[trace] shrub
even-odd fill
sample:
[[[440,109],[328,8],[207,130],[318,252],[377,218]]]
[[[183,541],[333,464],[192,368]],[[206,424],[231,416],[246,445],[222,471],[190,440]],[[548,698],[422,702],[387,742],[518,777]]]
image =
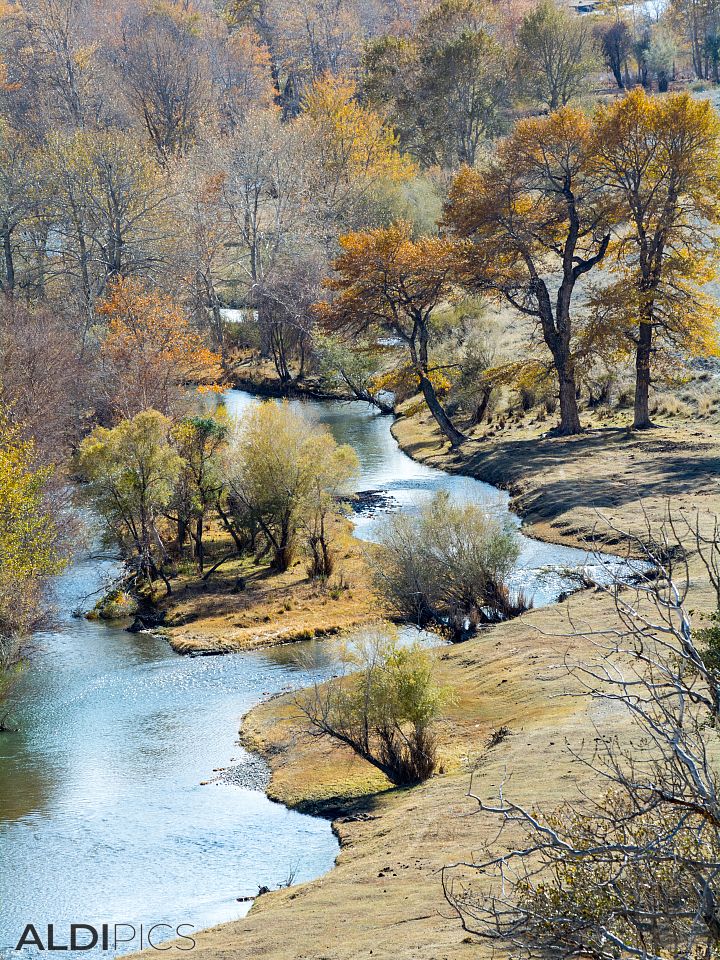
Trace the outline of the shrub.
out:
[[[372,558],[375,582],[380,592],[401,617],[422,626],[434,623],[448,627],[455,639],[461,639],[483,622],[496,622],[521,612],[525,605],[512,600],[506,581],[519,556],[519,541],[511,523],[488,516],[483,509],[474,504],[454,505],[446,493],[440,493],[414,517],[401,514],[390,518]]]
[[[341,660],[343,671],[358,671],[315,687],[298,700],[297,704],[319,736],[325,736],[347,745],[358,755],[383,772],[394,785],[403,786],[420,782],[432,776],[437,766],[437,745],[435,725],[442,711],[446,693],[433,680],[433,658],[430,652],[417,645],[402,647],[395,638],[380,632],[360,637],[347,647]]]

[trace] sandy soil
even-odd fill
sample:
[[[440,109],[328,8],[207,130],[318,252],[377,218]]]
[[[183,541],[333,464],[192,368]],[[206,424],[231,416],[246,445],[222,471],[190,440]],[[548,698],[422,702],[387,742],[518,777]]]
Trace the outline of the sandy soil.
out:
[[[283,802],[336,816],[335,827],[343,843],[335,870],[314,882],[260,896],[247,918],[202,932],[193,955],[200,960],[253,957],[280,960],[391,960],[458,960],[491,956],[490,946],[465,932],[444,901],[439,871],[447,863],[469,859],[495,831],[493,820],[475,813],[475,802],[467,797],[471,770],[475,770],[474,789],[486,799],[495,796],[501,781],[514,798],[550,809],[583,785],[587,772],[571,760],[567,748],[594,734],[591,721],[622,736],[627,728],[624,714],[599,713],[585,698],[557,696],[568,690],[566,678],[548,679],[567,651],[582,659],[592,655],[587,639],[569,639],[571,617],[591,628],[611,623],[615,612],[604,594],[588,590],[555,607],[532,612],[464,644],[438,650],[438,674],[455,695],[442,732],[442,774],[411,790],[391,790],[370,768],[341,749],[309,737],[290,701],[280,698],[258,707],[244,721],[243,740],[266,756],[272,771],[270,795]],[[490,444],[469,443],[460,457],[442,444],[428,418],[398,419],[394,434],[411,455],[451,470],[462,470],[511,490],[515,506],[529,522],[529,532],[554,541],[578,543],[591,534],[601,513],[622,529],[643,529],[647,518],[662,518],[670,500],[675,511],[720,509],[719,444],[713,428],[680,426],[633,434],[619,428],[593,431],[574,439],[543,439],[529,432]],[[689,606],[710,611],[713,599],[697,564]],[[488,747],[489,736],[506,725],[510,733],[496,746]]]

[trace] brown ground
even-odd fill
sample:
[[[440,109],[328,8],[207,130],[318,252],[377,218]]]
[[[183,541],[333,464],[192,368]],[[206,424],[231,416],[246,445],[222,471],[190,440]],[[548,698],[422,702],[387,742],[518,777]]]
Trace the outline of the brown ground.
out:
[[[371,588],[362,545],[351,536],[349,522],[343,518],[334,522],[334,546],[337,567],[326,584],[321,584],[308,578],[305,558],[299,557],[288,571],[280,574],[271,570],[267,562],[257,563],[251,558],[231,559],[206,581],[194,574],[181,577],[173,585],[173,596],[162,601],[161,606],[166,613],[168,626],[163,630],[173,648],[183,654],[221,653],[334,634],[378,618],[378,602]],[[215,531],[208,539],[209,558],[207,567],[232,547],[229,536]],[[240,590],[238,580],[244,584]]]
[[[591,655],[587,640],[565,640],[570,612],[589,627],[606,625],[615,615],[607,597],[588,590],[555,607],[532,612],[464,644],[438,651],[438,677],[452,688],[455,697],[442,731],[443,773],[421,786],[406,791],[383,789],[382,779],[343,750],[308,738],[289,703],[281,698],[259,706],[245,719],[244,739],[267,756],[273,773],[271,796],[305,808],[344,809],[335,825],[343,844],[335,869],[315,882],[261,896],[245,919],[201,933],[194,955],[198,960],[256,957],[277,960],[435,960],[490,957],[490,946],[465,933],[443,899],[439,871],[444,864],[469,858],[493,832],[492,818],[472,814],[476,806],[467,796],[471,768],[476,768],[475,790],[486,799],[495,796],[501,780],[515,799],[549,808],[576,792],[586,772],[571,761],[565,743],[576,744],[594,732],[589,721],[623,734],[625,714],[599,713],[586,699],[557,697],[566,680],[547,681],[548,668],[558,663],[569,644],[579,658]],[[539,439],[527,426],[491,445],[468,443],[461,458],[441,444],[431,422],[424,417],[398,420],[394,430],[401,444],[414,456],[448,469],[463,470],[510,489],[533,534],[576,544],[596,526],[599,511],[621,528],[642,528],[645,517],[663,517],[670,497],[674,510],[720,509],[719,448],[716,427],[676,426],[637,435],[609,427],[572,439]],[[696,568],[690,608],[710,610],[713,599]],[[495,747],[487,747],[489,735],[505,725],[510,734]]]

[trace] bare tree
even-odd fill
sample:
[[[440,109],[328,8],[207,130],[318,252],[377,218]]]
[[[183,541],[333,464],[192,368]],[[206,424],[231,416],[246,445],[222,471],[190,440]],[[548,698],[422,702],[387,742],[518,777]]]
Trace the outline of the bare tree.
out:
[[[631,577],[616,576],[606,590],[613,600],[618,618],[603,630],[584,633],[598,655],[590,661],[565,663],[583,693],[609,707],[626,711],[632,723],[630,737],[596,730],[592,749],[572,752],[602,787],[600,797],[569,801],[551,814],[521,806],[501,792],[496,803],[470,792],[483,816],[498,818],[500,833],[478,861],[444,869],[445,895],[467,928],[488,939],[515,946],[525,956],[585,957],[600,960],[717,957],[720,944],[720,785],[717,768],[717,732],[720,715],[720,673],[702,647],[705,634],[694,630],[686,603],[693,574],[711,579],[717,605],[720,595],[720,530],[716,519],[708,526],[696,520],[667,521],[659,536],[635,540],[649,565]]]

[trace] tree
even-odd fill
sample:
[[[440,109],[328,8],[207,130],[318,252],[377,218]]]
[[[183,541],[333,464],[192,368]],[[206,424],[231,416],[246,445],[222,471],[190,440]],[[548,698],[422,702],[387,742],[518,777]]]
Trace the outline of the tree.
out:
[[[334,246],[338,228],[352,226],[365,198],[376,189],[379,181],[403,183],[415,176],[415,167],[408,157],[399,152],[396,135],[379,114],[358,102],[356,82],[344,76],[337,77],[327,74],[316,81],[305,96],[303,113],[297,123],[310,159],[306,173],[308,191],[321,219],[322,239],[327,247]]]
[[[22,639],[40,620],[45,612],[50,579],[62,571],[67,561],[67,542],[62,533],[50,495],[51,467],[37,467],[34,443],[23,437],[22,427],[12,421],[7,408],[0,409],[0,692],[2,688],[2,672],[10,668],[19,656]]]
[[[345,745],[363,759],[377,768],[397,787],[415,784],[431,777],[437,765],[437,748],[434,727],[442,712],[445,692],[434,682],[432,655],[418,645],[404,649],[392,638],[378,634],[357,639],[342,657],[342,669],[356,672],[321,686],[316,684],[312,691],[295,702],[319,736],[327,737]]]
[[[632,38],[628,24],[621,20],[617,20],[610,25],[598,27],[598,34],[603,54],[607,64],[611,70],[618,87],[621,90],[625,88],[625,77],[627,73],[627,61],[632,45]]]
[[[434,382],[442,372],[432,364],[429,349],[433,333],[432,314],[441,302],[452,296],[455,277],[458,271],[457,249],[451,241],[437,237],[412,238],[410,223],[400,222],[391,226],[361,233],[352,233],[340,238],[341,253],[333,263],[335,274],[325,284],[336,295],[331,302],[319,304],[317,308],[321,323],[328,329],[353,337],[371,330],[380,330],[400,338],[408,350],[413,373],[430,411],[453,446],[461,444],[466,439],[454,425],[440,402]]]
[[[371,558],[377,588],[396,613],[419,626],[435,624],[449,629],[454,639],[464,639],[482,623],[499,621],[525,609],[523,601],[512,598],[506,582],[519,557],[519,545],[516,533],[510,525],[487,515],[483,509],[473,504],[461,505],[452,504],[446,494],[439,494],[415,516],[405,514],[391,515],[380,535],[379,543]]]
[[[319,551],[317,563],[324,564],[330,555],[329,513],[338,511],[337,497],[357,469],[357,459],[351,447],[336,443],[326,429],[314,426],[302,416],[293,412],[287,403],[279,404],[269,401],[253,408],[239,425],[238,438],[230,450],[228,476],[229,493],[240,503],[245,516],[257,524],[272,552],[272,567],[279,571],[287,570],[295,557],[300,533],[307,531],[312,552]]]
[[[583,91],[589,75],[597,66],[597,49],[590,25],[586,19],[564,9],[551,0],[541,0],[537,7],[525,16],[519,29],[517,39],[518,56],[517,65],[518,81],[521,92],[530,99],[545,105],[552,111],[566,105]]]
[[[210,71],[207,50],[198,13],[170,0],[142,8],[136,15],[127,18],[123,28],[122,60],[121,64],[130,105],[144,124],[161,162],[166,165],[171,157],[184,154],[195,140],[211,109]]]
[[[393,405],[390,397],[384,398],[381,391],[377,390],[376,384],[380,355],[376,345],[369,339],[354,340],[351,346],[340,338],[315,331],[313,335],[313,349],[319,363],[322,375],[330,381],[349,390],[354,398],[377,407],[383,413],[388,414],[393,412]]]
[[[574,348],[573,299],[578,281],[601,263],[610,242],[610,212],[602,179],[596,175],[595,140],[591,121],[580,111],[565,107],[547,117],[520,121],[511,135],[499,144],[495,160],[483,172],[466,168],[454,179],[446,206],[445,221],[458,237],[469,242],[464,248],[463,276],[468,287],[505,300],[521,314],[537,321],[558,379],[561,434],[574,434],[581,430],[577,401],[578,389]]]
[[[170,442],[171,421],[156,410],[144,410],[131,419],[124,420],[112,429],[97,427],[81,444],[77,460],[78,470],[86,482],[82,495],[103,520],[105,541],[119,547],[129,566],[136,589],[151,590],[156,579],[162,577],[169,595],[171,588],[164,569],[169,557],[160,527],[162,516],[170,505],[184,461]]]
[[[665,30],[657,29],[652,31],[649,45],[645,55],[645,59],[649,73],[656,80],[659,93],[667,92],[674,70],[678,49],[673,37]]]
[[[52,240],[48,242],[48,281],[59,280],[63,294],[72,298],[83,321],[85,337],[96,321],[97,302],[106,295],[108,286],[114,278],[156,276],[158,268],[163,262],[169,230],[166,220],[167,183],[152,158],[133,136],[118,130],[98,131],[78,131],[68,136],[56,132],[49,138],[43,153],[43,173],[53,188],[47,203],[47,218],[52,226]]]
[[[217,389],[221,377],[220,358],[205,345],[200,337],[190,326],[182,311],[170,298],[155,292],[148,292],[136,281],[118,279],[111,287],[108,298],[101,304],[99,311],[108,321],[107,329],[101,344],[101,354],[104,372],[104,387],[109,407],[116,414],[130,418],[142,410],[155,409],[166,415],[183,407],[184,394],[191,383],[209,389]]]
[[[204,572],[205,553],[204,542],[204,529],[208,511],[218,503],[224,487],[222,455],[226,449],[229,436],[229,427],[224,418],[217,414],[213,416],[200,416],[186,417],[172,428],[171,437],[183,463],[174,498],[178,512],[178,547],[182,547],[187,531],[191,535],[194,546],[194,553],[200,573]]]
[[[453,167],[463,163],[474,164],[481,146],[502,131],[510,104],[510,95],[505,51],[492,34],[491,14],[480,0],[443,0],[422,18],[412,39],[384,36],[370,44],[365,57],[367,75],[363,85],[378,110],[390,108],[402,145],[426,165],[437,164]]]
[[[490,939],[520,948],[524,956],[588,957],[592,960],[614,960],[713,957],[720,946],[720,785],[716,763],[720,704],[720,673],[703,646],[704,632],[693,628],[687,593],[695,576],[688,563],[688,550],[699,551],[698,568],[712,585],[718,602],[720,545],[717,525],[670,519],[667,529],[634,540],[649,567],[632,578],[617,576],[605,589],[617,610],[612,622],[584,635],[595,653],[576,659],[569,650],[565,659],[573,691],[590,698],[591,704],[613,711],[612,724],[595,727],[592,745],[572,751],[572,757],[596,777],[597,796],[569,800],[553,811],[523,808],[505,791],[497,802],[474,796],[484,817],[495,817],[501,830],[462,882],[461,867],[445,869],[445,894],[469,928]],[[629,731],[623,730],[622,713],[629,722]],[[473,879],[483,877],[482,889]]]
[[[720,223],[720,183],[715,173],[720,155],[720,121],[709,103],[681,93],[654,99],[638,87],[624,98],[598,110],[596,136],[596,169],[621,206],[621,227],[608,264],[612,279],[596,296],[596,320],[603,334],[634,348],[636,375],[634,426],[641,429],[651,426],[649,403],[652,367],[663,350],[704,353],[717,351],[716,304],[702,289],[713,276],[717,244],[709,227]]]

